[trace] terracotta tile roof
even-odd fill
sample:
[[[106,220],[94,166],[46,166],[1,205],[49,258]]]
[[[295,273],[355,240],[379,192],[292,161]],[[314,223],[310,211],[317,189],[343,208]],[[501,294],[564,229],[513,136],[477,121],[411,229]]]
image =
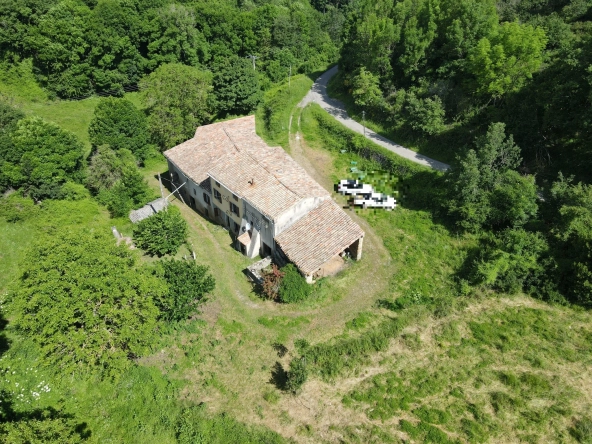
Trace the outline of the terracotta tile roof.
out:
[[[165,152],[164,155],[196,183],[203,183],[209,174],[232,190],[248,199],[263,212],[273,219],[301,199],[311,197],[327,197],[331,194],[310,177],[303,168],[299,165],[280,147],[269,147],[255,132],[255,116],[246,117],[199,127],[193,138]],[[247,183],[254,178],[255,186]]]
[[[272,175],[268,174],[255,160],[241,152],[236,152],[224,157],[211,168],[209,173],[214,180],[218,181],[239,196],[247,200],[269,218],[274,219],[300,200],[301,198],[286,187]]]
[[[246,231],[237,238],[238,241],[242,244],[246,246],[248,246],[249,245],[251,241],[251,237],[248,231]]]
[[[310,274],[315,272],[326,262],[349,246],[364,234],[360,227],[331,199],[327,199],[287,229],[275,237],[276,242],[288,258],[305,274]]]

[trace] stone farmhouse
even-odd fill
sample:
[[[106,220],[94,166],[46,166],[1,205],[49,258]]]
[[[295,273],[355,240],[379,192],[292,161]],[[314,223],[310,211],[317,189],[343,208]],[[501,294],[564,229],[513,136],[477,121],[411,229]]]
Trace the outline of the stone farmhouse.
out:
[[[227,228],[236,240],[236,248],[250,258],[272,256],[280,265],[292,261],[309,283],[326,275],[343,263],[342,257],[346,254],[357,260],[361,258],[364,232],[332,199],[330,193],[315,181],[280,147],[269,147],[255,132],[255,116],[249,116],[199,127],[194,137],[165,152],[173,187],[179,187],[184,201],[199,213]]]

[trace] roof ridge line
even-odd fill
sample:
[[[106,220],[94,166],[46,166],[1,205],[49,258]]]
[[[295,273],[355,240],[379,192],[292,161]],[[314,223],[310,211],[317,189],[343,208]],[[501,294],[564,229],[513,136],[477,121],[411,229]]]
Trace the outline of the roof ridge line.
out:
[[[231,137],[227,131],[224,125],[222,125],[222,128],[225,133],[237,151],[240,153],[246,154],[249,157],[254,161],[263,169],[269,174],[275,178],[279,183],[289,191],[300,198],[300,199],[304,199],[304,197],[298,193],[295,192],[276,176],[257,160],[257,159],[247,152],[243,152],[237,145]]]

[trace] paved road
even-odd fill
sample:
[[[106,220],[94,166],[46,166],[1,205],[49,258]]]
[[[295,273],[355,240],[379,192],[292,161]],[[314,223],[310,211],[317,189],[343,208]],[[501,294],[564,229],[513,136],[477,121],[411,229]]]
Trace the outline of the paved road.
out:
[[[363,125],[350,118],[346,112],[344,104],[340,101],[329,97],[327,93],[327,82],[338,72],[338,67],[336,66],[323,73],[317,80],[298,106],[303,107],[312,102],[317,103],[337,120],[347,127],[361,134],[365,134]],[[400,156],[422,165],[441,171],[446,171],[451,166],[417,153],[398,144],[366,128],[365,132],[367,137],[377,144],[391,151]]]

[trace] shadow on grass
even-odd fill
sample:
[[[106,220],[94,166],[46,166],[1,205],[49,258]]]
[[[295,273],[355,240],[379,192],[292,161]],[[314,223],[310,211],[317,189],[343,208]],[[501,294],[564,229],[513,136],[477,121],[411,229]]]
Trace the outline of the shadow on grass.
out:
[[[272,346],[275,351],[276,351],[279,358],[283,358],[288,352],[288,351],[287,347],[280,343],[274,343]]]
[[[276,362],[273,367],[271,371],[271,377],[269,383],[273,384],[277,388],[283,391],[287,390],[287,381],[288,377],[287,370],[286,372],[280,362]]]

